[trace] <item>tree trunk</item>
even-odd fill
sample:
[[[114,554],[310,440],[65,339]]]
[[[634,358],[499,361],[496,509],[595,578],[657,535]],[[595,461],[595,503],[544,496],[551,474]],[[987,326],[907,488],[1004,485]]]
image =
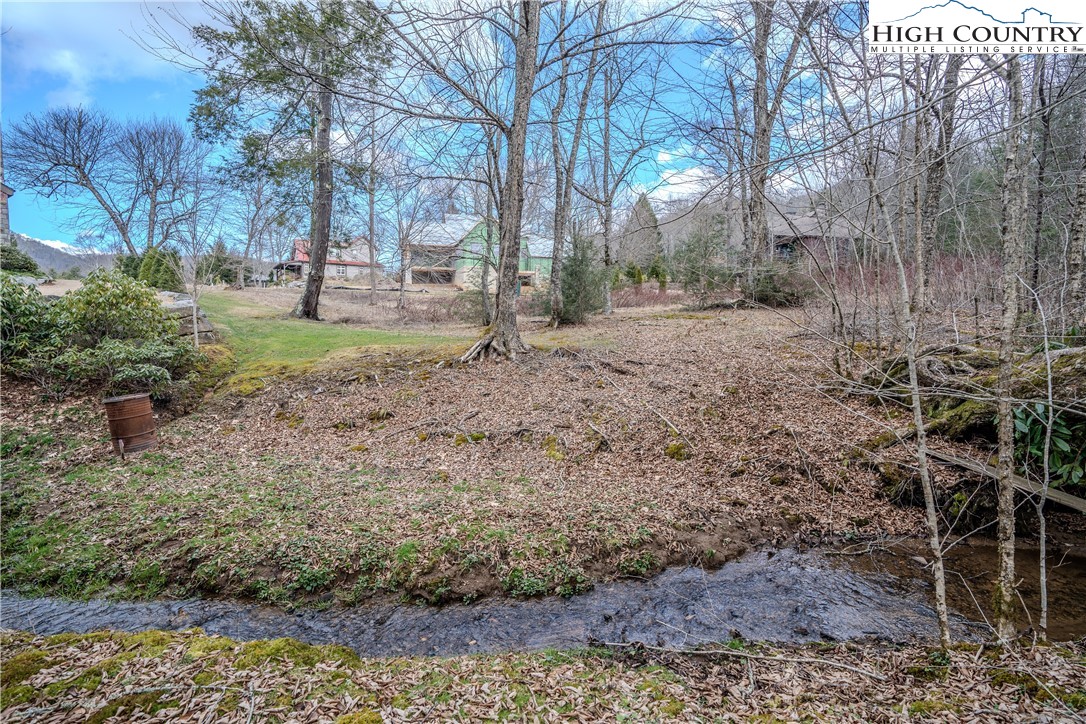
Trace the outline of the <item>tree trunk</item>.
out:
[[[906,346],[911,406],[916,433],[918,471],[925,501],[925,512],[929,541],[929,548],[933,557],[933,569],[935,588],[935,604],[940,634],[940,642],[943,648],[948,648],[951,642],[945,584],[945,575],[938,515],[929,465],[922,403],[917,367],[917,337],[916,316],[910,309],[907,314]],[[905,305],[909,304],[907,294],[903,291]],[[899,278],[903,278],[903,263]]]
[[[751,229],[749,254],[753,262],[759,260],[768,252],[769,241],[765,194],[768,177],[768,168],[772,120],[770,116],[768,83],[769,79],[769,41],[773,23],[774,0],[767,0],[763,2],[753,2],[754,30],[753,61],[755,65],[755,82],[752,94],[753,118],[752,162],[749,172],[750,193],[749,210]]]
[[[410,256],[410,251],[408,242],[406,238],[402,238],[400,247],[401,253],[401,263],[398,306],[401,310],[406,308],[406,284],[411,283]]]
[[[1084,151],[1074,193],[1071,228],[1069,236],[1068,263],[1068,300],[1066,316],[1072,324],[1081,324],[1086,314],[1086,151]]]
[[[1032,290],[1038,291],[1040,278],[1040,261],[1042,250],[1044,207],[1046,195],[1046,183],[1047,161],[1051,138],[1051,112],[1047,100],[1044,76],[1046,65],[1046,55],[1035,55],[1036,91],[1036,99],[1038,106],[1041,129],[1041,146],[1037,160],[1036,180],[1037,188],[1035,200],[1033,245],[1030,274],[1030,285]],[[1039,310],[1039,300],[1035,306]],[[1028,299],[1036,301],[1031,295]]]
[[[155,229],[157,222],[157,189],[152,187],[148,197],[148,227],[147,234],[146,249],[149,250],[155,247]]]
[[[611,248],[611,237],[613,222],[613,207],[609,202],[604,210],[603,229],[605,286],[604,291],[604,305],[603,314],[608,315],[613,314],[612,287],[612,270],[613,260]]]
[[[613,205],[614,193],[610,188],[611,152],[611,115],[612,100],[611,92],[612,78],[609,66],[604,72],[603,87],[602,167],[601,171],[604,200],[602,214],[602,230],[604,249],[604,259],[605,281],[603,314],[610,316],[613,312],[612,287],[612,265],[614,261],[612,250]]]
[[[314,142],[315,152],[313,202],[312,208],[309,257],[310,268],[304,292],[292,313],[294,317],[315,320],[319,319],[318,308],[320,295],[324,279],[330,236],[333,193],[333,173],[330,144],[332,105],[333,95],[326,78],[318,78],[317,101],[318,116]]]
[[[499,255],[498,284],[495,319],[491,332],[475,344],[461,359],[466,362],[481,356],[501,356],[511,358],[530,349],[521,339],[517,325],[516,290],[520,256],[520,236],[524,199],[524,172],[529,113],[538,68],[537,59],[539,39],[540,3],[536,0],[521,0],[516,39],[515,80],[512,121],[507,130],[507,163],[499,211]]]
[[[375,199],[377,178],[375,165],[376,161],[376,147],[375,110],[371,105],[370,149],[369,168],[369,179],[367,192],[368,198],[368,239],[370,292],[369,297],[369,306],[377,305],[376,249],[375,237],[376,229],[376,220]]]
[[[1022,268],[1025,197],[1024,173],[1026,148],[1023,138],[1023,97],[1020,61],[1018,56],[1007,56],[1006,79],[1009,95],[1008,133],[1005,148],[1005,169],[1002,193],[1004,214],[1002,229],[1002,285],[1003,303],[999,344],[999,365],[997,379],[997,402],[998,482],[997,503],[998,517],[997,532],[999,565],[994,600],[996,634],[1002,642],[1011,640],[1015,634],[1015,532],[1013,475],[1014,471],[1014,425],[1011,390],[1013,377],[1014,339],[1018,320],[1019,278]]]
[[[563,299],[561,287],[562,258],[568,208],[564,202],[566,186],[572,184],[572,179],[565,177],[565,159],[562,152],[561,131],[561,115],[564,108],[567,92],[570,60],[566,56],[561,64],[556,100],[551,112],[551,124],[552,160],[555,179],[555,201],[553,223],[552,265],[550,278],[551,326],[557,328],[563,313]],[[565,56],[565,33],[559,35],[559,54]],[[566,0],[562,0],[560,14],[561,24],[566,22]],[[571,155],[575,151],[570,149]]]
[[[949,157],[955,128],[955,115],[959,84],[959,75],[966,56],[954,53],[948,57],[942,88],[942,101],[939,114],[940,122],[937,140],[930,153],[927,169],[923,207],[921,244],[917,251],[917,269],[916,292],[919,309],[924,310],[928,304],[927,288],[934,262],[934,252],[936,247],[938,222]]]
[[[485,248],[482,261],[481,284],[482,307],[483,321],[484,326],[492,325],[494,318],[494,308],[493,301],[490,291],[491,269],[491,261],[493,254],[493,225],[490,213],[490,201],[488,192],[488,204],[486,220]]]
[[[552,142],[556,180],[554,227],[554,245],[552,251],[551,290],[551,325],[557,328],[563,311],[563,300],[561,282],[565,235],[570,221],[570,211],[579,149],[588,107],[597,70],[598,47],[603,36],[606,2],[599,2],[595,38],[587,66],[585,82],[579,99],[573,135],[566,160],[561,158],[560,115],[565,103],[568,69],[568,61],[563,63],[562,75],[559,87],[559,96],[552,114]],[[560,42],[560,52],[564,52],[565,45],[563,37]],[[565,6],[563,2],[563,19]]]
[[[194,347],[198,350],[200,346],[198,318],[198,310],[199,286],[198,282],[194,278],[192,291],[192,311],[191,320],[193,328],[193,341]],[[196,265],[194,260],[194,277]]]

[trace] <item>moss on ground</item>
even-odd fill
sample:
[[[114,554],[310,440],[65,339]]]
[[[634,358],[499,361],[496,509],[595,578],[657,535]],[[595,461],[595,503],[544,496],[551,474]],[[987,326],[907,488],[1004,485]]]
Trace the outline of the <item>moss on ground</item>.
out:
[[[165,691],[146,692],[124,695],[112,700],[107,704],[89,716],[86,720],[87,724],[100,724],[115,716],[126,715],[126,718],[134,718],[132,715],[138,712],[145,715],[151,715],[162,710],[176,707],[179,702],[175,699],[164,700]]]
[[[50,665],[50,660],[44,651],[32,650],[18,654],[10,659],[6,660],[0,674],[0,686],[6,687],[21,683],[35,674],[42,669]]]
[[[288,639],[240,643],[195,631],[176,633],[66,635],[46,638],[8,632],[0,633],[0,661],[6,679],[0,696],[13,719],[36,711],[73,709],[93,701],[86,715],[88,721],[134,720],[155,715],[182,718],[243,716],[259,720],[284,720],[300,710],[320,710],[325,718],[345,724],[366,724],[387,720],[478,719],[547,720],[577,715],[583,718],[656,721],[687,717],[701,719],[726,711],[747,720],[893,719],[901,714],[928,720],[995,705],[1015,719],[1053,718],[1086,706],[1086,691],[1069,691],[1046,683],[1055,668],[1064,680],[1084,677],[1081,648],[1056,646],[1027,651],[1008,666],[998,656],[979,670],[970,650],[926,651],[922,649],[841,647],[816,644],[796,650],[757,647],[769,659],[753,662],[753,674],[738,660],[666,656],[657,660],[635,649],[577,650],[446,658],[362,659],[340,646],[312,646]],[[858,676],[842,698],[837,676],[822,677],[827,667],[771,663],[778,654],[844,662],[889,676],[885,681]],[[945,662],[949,676],[919,680],[895,675],[894,667],[914,664],[929,666]],[[748,694],[721,695],[729,680],[754,675],[760,686]],[[165,680],[133,691],[129,682],[151,670]],[[254,669],[262,682],[257,696],[250,694]],[[971,691],[988,691],[983,702],[969,698]],[[737,650],[750,645],[735,641]]]
[[[241,669],[258,668],[272,661],[287,661],[296,666],[311,667],[321,662],[337,662],[348,665],[356,665],[360,663],[359,657],[351,650],[345,647],[332,645],[318,646],[309,645],[290,638],[281,638],[268,641],[259,641],[242,644],[236,657],[236,666]]]

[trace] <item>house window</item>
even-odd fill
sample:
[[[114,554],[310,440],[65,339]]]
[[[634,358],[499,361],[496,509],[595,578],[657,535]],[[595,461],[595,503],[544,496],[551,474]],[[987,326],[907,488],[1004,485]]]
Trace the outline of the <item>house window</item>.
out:
[[[346,265],[336,265],[336,276],[346,276]]]

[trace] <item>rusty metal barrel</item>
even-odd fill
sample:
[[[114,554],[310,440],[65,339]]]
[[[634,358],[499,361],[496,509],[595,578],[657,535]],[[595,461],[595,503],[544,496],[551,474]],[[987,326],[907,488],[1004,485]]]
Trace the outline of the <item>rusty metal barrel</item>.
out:
[[[150,394],[143,393],[126,395],[104,399],[103,404],[105,408],[114,450],[121,455],[155,448],[158,444]]]

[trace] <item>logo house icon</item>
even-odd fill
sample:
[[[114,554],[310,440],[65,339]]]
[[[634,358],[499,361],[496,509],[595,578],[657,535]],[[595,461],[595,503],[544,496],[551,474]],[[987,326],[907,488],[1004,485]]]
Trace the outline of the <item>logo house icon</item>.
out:
[[[1059,3],[1055,0],[1048,0],[1049,8],[1025,4],[1021,0],[1006,0],[1002,2],[983,2],[983,9],[969,0],[948,0],[938,3],[922,0],[870,0],[867,36],[870,51],[874,53],[1023,53],[1086,53],[1086,3]]]

